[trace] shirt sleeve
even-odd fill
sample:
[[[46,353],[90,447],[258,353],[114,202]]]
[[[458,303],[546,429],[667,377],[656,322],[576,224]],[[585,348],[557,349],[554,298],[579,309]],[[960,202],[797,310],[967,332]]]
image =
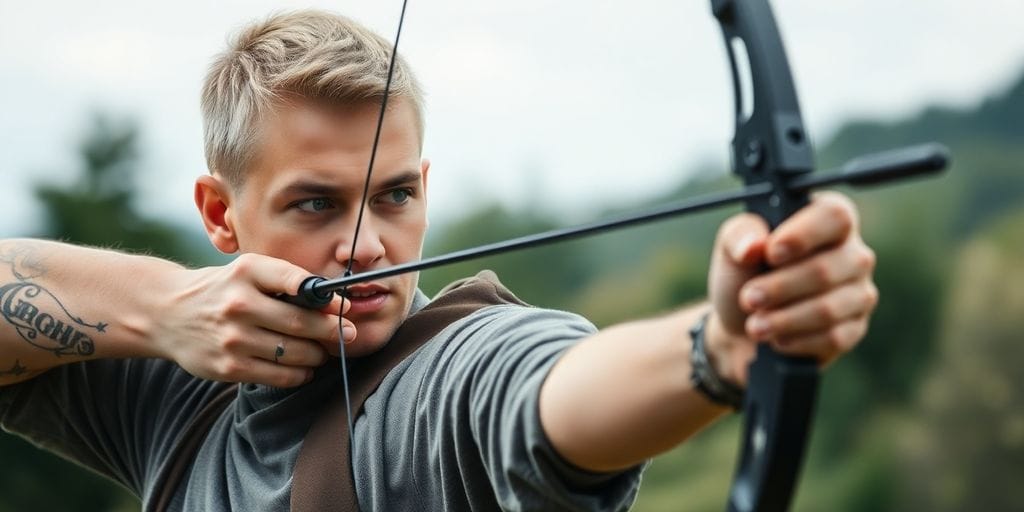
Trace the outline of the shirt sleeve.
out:
[[[158,471],[185,427],[202,405],[225,384],[196,379],[170,361],[151,359],[127,360],[98,360],[61,366],[28,381],[0,388],[0,425],[6,431],[20,435],[34,444],[92,470],[121,484],[140,497],[144,496]]]
[[[615,473],[593,473],[573,466],[556,453],[542,428],[538,409],[540,388],[552,366],[567,349],[597,330],[577,314],[510,305],[487,307],[448,328],[391,373],[365,405],[366,414],[357,424],[353,455],[354,471],[361,507],[366,510],[396,509],[404,504],[420,503],[423,509],[466,510],[627,510],[636,498],[642,466]],[[413,394],[402,390],[407,386],[416,386]]]

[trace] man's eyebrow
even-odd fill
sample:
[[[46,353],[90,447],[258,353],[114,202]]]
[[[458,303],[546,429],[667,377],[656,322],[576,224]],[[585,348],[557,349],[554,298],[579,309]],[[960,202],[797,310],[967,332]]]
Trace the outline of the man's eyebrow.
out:
[[[344,191],[344,187],[319,182],[309,181],[298,181],[288,185],[281,190],[282,195],[310,195],[332,197],[337,197]]]
[[[301,180],[290,184],[282,189],[282,194],[289,195],[309,195],[331,197],[341,197],[346,191],[347,187],[316,181]],[[388,189],[417,182],[421,179],[422,175],[420,171],[408,171],[389,178],[374,187],[384,189]],[[361,183],[357,190],[362,190]]]
[[[422,175],[420,171],[407,171],[387,179],[377,186],[383,189],[387,189],[409,184],[413,182],[417,182],[421,179]]]

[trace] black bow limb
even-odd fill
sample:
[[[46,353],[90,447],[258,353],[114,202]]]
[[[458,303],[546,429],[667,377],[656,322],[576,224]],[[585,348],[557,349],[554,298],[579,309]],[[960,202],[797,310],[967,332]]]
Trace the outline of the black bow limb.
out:
[[[733,171],[742,178],[747,186],[770,183],[773,194],[746,201],[747,210],[762,216],[773,229],[809,202],[807,190],[792,190],[788,182],[813,170],[813,153],[802,121],[796,92],[781,38],[768,3],[764,0],[712,0],[712,10],[721,27],[730,61],[734,89],[736,122],[732,150]],[[745,421],[738,465],[729,494],[728,508],[730,512],[787,510],[799,474],[811,424],[820,374],[813,359],[788,357],[777,354],[766,344],[760,344],[750,370],[743,411]]]

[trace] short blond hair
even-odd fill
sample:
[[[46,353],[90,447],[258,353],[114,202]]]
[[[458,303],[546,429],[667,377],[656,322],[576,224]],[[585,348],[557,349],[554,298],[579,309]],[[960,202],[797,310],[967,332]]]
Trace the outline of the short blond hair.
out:
[[[295,96],[306,99],[346,104],[383,100],[392,44],[387,40],[355,21],[343,16],[319,10],[303,10],[277,14],[243,28],[229,43],[228,49],[216,57],[204,82],[201,103],[204,126],[205,155],[210,172],[221,174],[234,188],[244,184],[245,170],[256,152],[261,118],[284,99]],[[399,56],[396,62],[388,96],[409,102],[416,113],[421,143],[423,134],[422,91],[408,64]]]

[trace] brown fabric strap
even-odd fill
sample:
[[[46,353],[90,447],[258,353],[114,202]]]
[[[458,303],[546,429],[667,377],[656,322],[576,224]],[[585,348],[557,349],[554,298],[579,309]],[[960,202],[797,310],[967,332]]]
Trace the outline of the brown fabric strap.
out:
[[[151,510],[162,512],[168,510],[175,493],[189,469],[200,447],[207,436],[213,424],[228,406],[237,396],[238,384],[233,384],[225,387],[215,395],[211,401],[204,405],[190,423],[168,458],[170,463],[162,472],[162,476],[158,477],[157,494],[153,497]]]
[[[495,275],[489,271],[484,271],[474,277],[447,286],[436,299],[403,322],[387,345],[380,351],[360,359],[350,372],[350,395],[354,417],[358,417],[367,397],[373,393],[390,370],[449,325],[486,306],[502,304],[525,304],[502,286]],[[293,474],[291,497],[292,512],[312,512],[335,511],[355,512],[359,511],[351,465],[350,441],[346,418],[347,413],[343,395],[340,393],[324,406],[305,437]]]

